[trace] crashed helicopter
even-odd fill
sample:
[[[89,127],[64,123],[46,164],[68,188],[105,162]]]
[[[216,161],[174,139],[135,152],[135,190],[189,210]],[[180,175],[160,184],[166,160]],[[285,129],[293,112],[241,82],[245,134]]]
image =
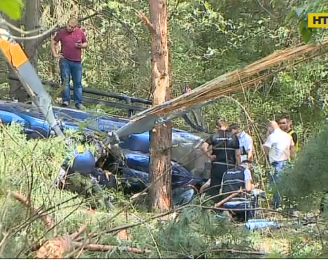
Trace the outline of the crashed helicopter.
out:
[[[67,129],[79,129],[78,124],[75,120],[84,121],[91,119],[83,129],[83,138],[79,142],[68,142],[69,147],[73,145],[79,147],[72,166],[63,163],[62,168],[67,172],[78,171],[82,174],[91,174],[98,175],[97,183],[107,187],[116,187],[117,185],[108,178],[104,171],[113,173],[120,172],[123,176],[121,183],[127,182],[130,189],[124,189],[128,192],[136,192],[141,191],[148,185],[149,151],[149,131],[158,121],[152,116],[147,120],[143,120],[136,125],[129,120],[115,117],[102,116],[67,108],[53,107],[50,95],[44,88],[40,79],[21,47],[13,38],[8,29],[3,26],[0,30],[0,48],[4,56],[13,69],[17,78],[30,96],[34,104],[25,104],[8,101],[0,101],[0,116],[3,123],[8,124],[15,122],[21,124],[24,132],[28,138],[47,138],[55,135],[62,137]],[[190,160],[183,167],[179,162],[186,151],[193,152],[195,143],[202,139],[185,131],[175,129],[173,133],[173,144],[183,144],[180,150],[177,145],[173,152],[172,171],[173,189],[189,185],[198,189],[206,180],[199,176],[193,176],[186,166],[190,169],[195,169],[195,160]],[[95,155],[81,147],[81,142],[95,144],[98,148]],[[98,132],[109,132],[105,139],[95,135]],[[205,165],[205,163],[198,163],[201,167]],[[104,172],[99,174],[99,168]],[[112,155],[115,149],[116,154]]]
[[[4,56],[15,72],[16,76],[32,99],[33,104],[23,104],[10,101],[0,101],[0,116],[3,123],[8,124],[15,122],[21,124],[24,133],[30,138],[50,137],[54,135],[62,137],[67,129],[80,129],[75,120],[89,121],[83,129],[81,139],[66,139],[67,147],[75,146],[73,164],[69,165],[66,160],[62,165],[55,183],[60,186],[64,177],[69,176],[76,172],[89,177],[96,192],[101,193],[102,187],[113,188],[118,188],[118,176],[125,192],[130,193],[140,192],[146,188],[149,180],[148,176],[149,160],[149,131],[157,124],[161,124],[181,116],[196,130],[204,131],[204,127],[199,122],[195,113],[201,107],[215,101],[214,100],[179,110],[168,115],[161,115],[150,113],[148,109],[142,111],[128,120],[120,118],[94,114],[67,108],[53,107],[50,95],[44,88],[42,82],[20,46],[14,40],[7,28],[0,28],[0,48]],[[195,193],[208,178],[204,173],[206,169],[207,157],[202,155],[198,146],[202,141],[201,137],[181,130],[173,129],[173,158],[171,172],[172,177],[173,199],[175,205],[189,202]],[[105,195],[104,200],[107,210],[112,208],[109,197]],[[95,154],[82,145],[91,144],[97,148]],[[186,114],[192,111],[196,124]],[[187,163],[182,161],[186,154],[190,156]],[[96,134],[100,132],[107,133],[105,138]],[[133,110],[130,105],[129,110]]]

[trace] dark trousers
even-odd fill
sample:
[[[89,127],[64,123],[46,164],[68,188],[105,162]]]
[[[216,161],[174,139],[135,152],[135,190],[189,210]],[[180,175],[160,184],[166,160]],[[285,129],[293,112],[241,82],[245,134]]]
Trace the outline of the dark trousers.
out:
[[[222,200],[222,197],[218,196],[220,191],[223,174],[227,171],[229,167],[227,164],[221,163],[214,163],[216,162],[212,163],[211,174],[210,178],[211,178],[210,186],[206,192],[208,196],[216,196],[216,197],[212,199],[215,203],[220,202],[218,201]]]

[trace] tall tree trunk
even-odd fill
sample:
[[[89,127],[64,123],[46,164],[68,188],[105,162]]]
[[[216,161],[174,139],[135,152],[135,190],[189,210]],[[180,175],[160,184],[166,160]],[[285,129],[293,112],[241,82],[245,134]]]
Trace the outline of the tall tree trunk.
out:
[[[150,181],[151,185],[150,192],[150,196],[151,206],[153,210],[162,212],[168,210],[172,207],[171,174],[171,152],[172,130],[171,122],[164,124],[155,126],[151,132],[150,137]],[[151,35],[151,67],[152,75],[151,79],[152,91],[152,104],[157,105],[169,100],[171,94],[169,76],[169,66],[167,38],[167,0],[150,0],[150,24],[148,25]]]
[[[39,0],[25,0],[25,10],[24,29],[28,31],[36,29],[39,25]],[[21,85],[19,81],[15,81],[11,80],[10,83],[10,97],[18,100],[19,102],[23,102],[29,99],[29,96],[25,90]],[[29,40],[24,42],[24,51],[37,72],[37,51],[38,45],[36,40]],[[16,27],[21,28],[21,21],[11,21]],[[15,74],[10,67],[10,76],[15,77]],[[13,35],[20,36],[20,34],[12,30]],[[29,34],[29,36],[36,35],[37,33],[33,34]]]
[[[25,30],[29,31],[37,29],[39,26],[39,0],[26,0],[26,5],[25,3],[26,8],[25,15]],[[37,40],[30,40],[24,42],[24,50],[31,63],[37,72],[38,45],[38,44]],[[37,36],[38,33],[33,34]]]
[[[50,78],[55,80],[56,81],[59,74],[59,71],[56,69],[58,68],[57,64],[54,59],[51,52],[49,50],[48,54],[49,60],[51,60],[52,61],[50,67],[51,65],[51,74]],[[56,19],[55,10],[55,0],[50,0],[50,17],[53,21],[54,20]],[[53,37],[50,33],[49,38],[50,42],[52,37]]]

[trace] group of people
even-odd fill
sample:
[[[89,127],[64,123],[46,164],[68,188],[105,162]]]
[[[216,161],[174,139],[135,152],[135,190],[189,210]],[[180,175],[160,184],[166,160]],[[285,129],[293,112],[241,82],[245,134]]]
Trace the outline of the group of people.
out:
[[[201,192],[205,192],[212,197],[216,205],[223,198],[222,194],[235,191],[241,188],[248,193],[255,185],[253,183],[253,170],[252,166],[254,154],[254,146],[252,137],[243,130],[239,125],[235,123],[228,125],[224,119],[217,119],[216,124],[217,131],[213,134],[203,143],[202,148],[203,152],[208,156],[211,161],[211,176],[207,183],[205,183],[201,189]],[[267,156],[270,163],[274,167],[274,172],[270,174],[269,183],[275,186],[279,181],[279,175],[284,165],[294,158],[298,145],[297,134],[292,130],[291,126],[292,122],[288,116],[283,116],[277,121],[270,121],[267,126],[268,134],[266,140],[262,145],[264,151]],[[279,192],[275,192],[272,203],[274,208],[278,208],[280,201]],[[233,179],[239,185],[231,185]],[[224,183],[231,183],[225,186]]]

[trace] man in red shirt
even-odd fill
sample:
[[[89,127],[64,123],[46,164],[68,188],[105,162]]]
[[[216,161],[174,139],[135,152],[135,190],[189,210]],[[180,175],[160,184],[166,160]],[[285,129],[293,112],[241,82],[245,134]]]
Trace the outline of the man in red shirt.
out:
[[[60,67],[62,84],[66,84],[62,93],[63,106],[69,106],[70,102],[70,80],[72,76],[74,90],[74,94],[75,108],[82,109],[86,108],[82,104],[82,70],[81,55],[82,49],[87,48],[87,42],[85,33],[78,27],[78,20],[75,18],[70,18],[65,28],[60,30],[51,41],[51,48],[53,56],[60,59],[59,63]],[[56,45],[61,41],[61,51],[57,53]]]

